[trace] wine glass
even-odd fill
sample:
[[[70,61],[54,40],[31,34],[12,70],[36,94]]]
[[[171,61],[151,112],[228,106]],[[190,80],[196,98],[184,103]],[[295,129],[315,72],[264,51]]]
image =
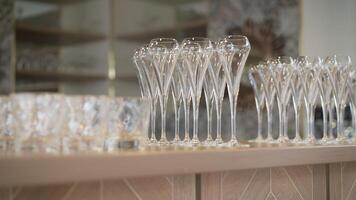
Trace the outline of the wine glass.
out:
[[[179,52],[179,44],[175,39],[171,38],[157,38],[159,39],[154,39],[150,41],[149,47],[149,51],[152,57],[154,72],[156,74],[157,82],[159,93],[159,98],[161,109],[161,137],[159,143],[162,145],[168,144],[166,130],[166,119],[168,95],[171,83],[172,76],[175,68],[177,59]]]
[[[213,93],[215,101],[216,115],[217,120],[216,129],[216,138],[214,142],[214,144],[219,145],[223,143],[221,132],[221,121],[222,109],[225,91],[226,85],[226,78],[224,70],[224,68],[220,59],[218,47],[218,43],[214,42],[213,44],[212,42],[213,47],[213,51],[211,56],[210,59],[207,72],[211,80],[211,87],[213,87]]]
[[[271,143],[275,143],[278,141],[273,139],[272,133],[273,113],[273,109],[275,102],[276,90],[274,86],[273,77],[270,70],[268,61],[260,63],[260,69],[259,67],[260,76],[263,82],[262,86],[265,94],[266,107],[267,113],[267,135],[266,142]]]
[[[155,73],[153,60],[152,56],[149,51],[149,47],[150,46],[146,45],[140,49],[140,60],[142,64],[142,70],[146,76],[147,78],[148,87],[150,92],[148,93],[150,96],[151,101],[150,102],[150,119],[151,133],[151,137],[149,141],[151,145],[153,145],[157,144],[156,134],[155,129],[156,131],[156,107],[158,99],[159,93],[158,85],[157,80],[158,82],[157,74]]]
[[[278,142],[285,143],[290,141],[287,134],[287,108],[291,95],[291,86],[290,88],[291,80],[291,76],[292,74],[290,69],[294,64],[294,60],[290,57],[284,56],[280,56],[282,57],[278,57],[270,62],[270,68],[272,76],[273,82],[276,92],[277,102],[279,113],[279,133]]]
[[[352,126],[353,132],[351,142],[354,143],[356,142],[356,136],[355,138],[356,130],[356,72],[354,71],[352,71],[349,76],[347,84],[349,92],[350,100],[350,106],[352,118]]]
[[[237,138],[236,129],[236,120],[237,102],[240,86],[241,78],[245,64],[251,48],[248,38],[244,36],[240,35],[230,35],[220,41],[218,46],[220,59],[223,65],[224,70],[228,89],[230,105],[231,115],[231,138],[228,144],[232,146],[239,145]]]
[[[326,67],[323,63],[319,68],[320,71],[318,79],[318,87],[319,87],[321,103],[323,115],[323,136],[321,140],[320,141],[321,144],[327,144],[332,142],[333,141],[333,137],[331,131],[331,126],[329,130],[328,125],[328,114],[329,116],[329,124],[332,124],[332,111],[333,105],[332,103],[333,95],[330,77],[329,76]]]
[[[173,74],[172,83],[171,88],[172,86],[172,95],[174,107],[175,119],[175,130],[174,139],[170,142],[173,144],[178,144],[180,140],[179,135],[180,115],[181,106],[182,98],[182,86],[178,70],[179,67],[178,67],[181,63],[181,61],[179,58],[177,62],[177,68],[176,68],[174,73]]]
[[[193,137],[191,141],[192,145],[196,145],[200,143],[198,136],[198,123],[199,107],[202,90],[204,77],[209,63],[212,52],[212,46],[211,42],[208,38],[198,37],[194,37],[192,38],[187,38],[183,40],[181,50],[181,54],[183,58],[183,70],[186,70],[188,73],[189,80],[191,84],[191,90],[193,109]]]
[[[344,134],[343,125],[344,109],[346,105],[347,95],[348,97],[347,83],[348,75],[351,69],[351,58],[348,56],[341,56],[335,55],[333,56],[328,56],[324,63],[327,67],[327,71],[329,75],[331,82],[332,89],[334,94],[334,98],[337,117],[337,136],[336,141],[339,143],[344,143],[348,141]]]
[[[213,141],[211,133],[212,129],[212,121],[211,123],[212,117],[212,113],[214,97],[214,91],[213,82],[211,77],[209,73],[206,73],[204,81],[204,92],[206,105],[207,119],[207,137],[205,141],[204,142],[205,145],[209,146],[213,144]],[[209,64],[210,66],[210,61]]]
[[[314,117],[315,105],[318,95],[318,71],[315,66],[316,61],[320,60],[318,58],[314,59],[310,57],[306,56],[301,56],[296,59],[296,66],[300,71],[301,75],[302,83],[303,96],[306,110],[307,121],[307,125],[306,136],[303,140],[303,143],[312,144],[316,142],[314,134]]]
[[[263,67],[258,65],[256,66],[251,68],[248,73],[249,79],[251,84],[254,91],[254,96],[256,107],[257,113],[258,127],[258,131],[257,138],[252,141],[259,143],[264,142],[264,140],[262,134],[262,114],[263,108],[265,104],[265,92],[263,88],[263,81],[261,75],[260,68],[262,68]]]
[[[297,64],[295,65],[290,69],[292,74],[291,75],[291,80],[292,98],[295,116],[295,136],[292,142],[296,144],[301,143],[302,141],[300,133],[300,112],[303,101],[303,85],[302,81],[301,72],[299,67]],[[296,63],[299,61],[297,59]]]

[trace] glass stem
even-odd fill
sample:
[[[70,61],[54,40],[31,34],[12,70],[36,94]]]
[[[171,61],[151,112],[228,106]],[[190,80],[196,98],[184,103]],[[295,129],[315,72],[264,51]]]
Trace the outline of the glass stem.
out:
[[[166,112],[167,100],[167,96],[165,95],[163,95],[161,99],[162,99],[161,102],[161,137],[160,141],[164,142],[167,141],[166,128]]]
[[[288,122],[287,109],[287,105],[283,105],[282,115],[283,117],[283,133],[282,137],[287,139],[288,137]]]
[[[341,128],[340,124],[341,118],[340,108],[339,105],[336,104],[335,106],[337,118],[337,139],[341,139]]]
[[[267,118],[267,140],[273,140],[272,133],[272,119],[273,121],[272,116],[273,118],[272,114],[273,116],[272,109],[272,105],[271,105],[267,103],[266,102]]]
[[[189,141],[190,137],[189,136],[189,117],[190,103],[190,99],[188,98],[184,100],[183,101],[184,110],[185,116],[185,132],[184,141]]]
[[[199,101],[200,103],[199,99],[194,99],[193,104],[193,121],[194,119],[193,124],[193,142],[197,143],[198,141],[199,143],[198,132],[198,124],[199,108]]]
[[[157,99],[155,98],[153,98],[151,104],[151,141],[154,141],[152,142],[156,141],[155,128],[156,112],[156,107]]]
[[[257,99],[258,98],[255,98],[256,108],[257,113],[258,129],[257,137],[256,139],[260,141],[260,140],[264,139],[262,137],[262,114],[260,106],[260,104]]]
[[[295,108],[295,138],[296,140],[300,140],[301,139],[299,127],[300,126],[299,117],[299,108],[300,110],[299,106],[296,105]]]
[[[174,94],[172,95],[173,99],[174,108],[175,122],[175,129],[174,140],[177,140],[179,132],[179,110],[178,106],[179,102],[177,102],[176,97],[175,98]]]
[[[207,139],[205,140],[209,141],[213,140],[211,138],[211,113],[212,103],[210,106],[210,102],[207,96],[207,95],[205,96],[206,104],[207,120]]]
[[[223,99],[220,99],[216,101],[216,105],[217,119],[217,129],[216,127],[217,134],[216,141],[219,142],[217,143],[222,142],[221,125],[222,108],[223,103]]]
[[[343,106],[341,104],[340,109],[340,134],[342,138],[343,138],[347,137],[345,136],[344,127],[344,110],[345,110]]]
[[[277,97],[277,101],[279,116],[279,133],[278,138],[281,138],[283,135],[283,118],[282,114],[283,112],[282,108],[283,110],[281,103],[279,99]]]
[[[323,115],[323,140],[325,140],[328,138],[327,131],[328,133],[327,120],[327,116],[328,108],[327,110],[328,105],[322,100],[321,102]]]
[[[352,118],[352,127],[353,133],[352,131],[352,136],[354,139],[356,132],[356,114],[355,105],[352,103],[350,103],[350,106]]]
[[[310,135],[312,139],[315,139],[314,126],[314,120],[315,114],[314,109],[315,111],[314,106],[315,105],[311,105],[310,108],[310,114],[309,112],[310,116],[309,119]]]
[[[236,126],[236,118],[237,102],[237,98],[236,98],[231,95],[230,100],[231,123],[231,138],[230,142],[235,142],[237,141]]]
[[[328,107],[329,117],[329,137],[330,139],[334,137],[333,134],[333,108],[331,103]]]

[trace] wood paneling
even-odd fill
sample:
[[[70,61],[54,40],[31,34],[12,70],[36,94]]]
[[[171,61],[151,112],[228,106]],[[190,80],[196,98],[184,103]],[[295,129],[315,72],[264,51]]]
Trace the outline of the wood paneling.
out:
[[[340,163],[330,164],[330,171],[329,169],[330,177],[330,200],[356,200],[356,162],[343,162],[345,163]]]
[[[268,199],[273,200],[296,199],[301,200],[322,200],[326,198],[326,171],[325,165],[316,165],[312,166],[302,166],[282,167],[233,171],[202,174],[202,200],[243,200],[247,199],[262,200]]]

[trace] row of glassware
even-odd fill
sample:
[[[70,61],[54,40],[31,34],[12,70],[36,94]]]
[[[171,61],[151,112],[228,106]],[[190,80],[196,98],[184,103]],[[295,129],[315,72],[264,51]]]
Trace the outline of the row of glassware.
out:
[[[111,151],[122,148],[138,148],[140,144],[145,141],[145,134],[147,136],[149,115],[149,100],[130,98],[113,98],[105,96],[91,96],[48,94],[19,93],[0,97],[0,152],[16,153],[31,152],[66,153],[88,151]]]
[[[203,37],[187,38],[180,43],[172,38],[162,38],[152,39],[150,43],[136,50],[133,57],[140,85],[142,96],[151,100],[151,130],[149,141],[151,145],[162,145],[173,144],[193,146],[199,145],[218,146],[244,146],[239,143],[236,131],[236,115],[241,76],[251,47],[247,37],[239,35],[231,35],[215,42]],[[258,136],[254,142],[279,143],[317,143],[313,133],[315,101],[318,97],[322,98],[322,106],[324,111],[333,112],[334,107],[338,113],[337,122],[338,134],[336,140],[329,134],[326,127],[324,131],[324,137],[320,142],[326,143],[350,141],[343,134],[342,116],[348,95],[353,93],[346,83],[352,83],[351,59],[346,56],[330,56],[324,60],[320,58],[299,57],[295,59],[288,57],[277,57],[265,61],[251,69],[249,75],[252,85],[255,91],[255,97],[258,113]],[[230,133],[230,138],[227,142],[222,139],[221,128],[221,113],[226,88],[227,86],[231,112]],[[199,106],[202,93],[204,93],[207,107],[207,134],[203,142],[198,138]],[[173,100],[175,116],[175,135],[173,140],[167,141],[166,124],[167,101],[171,94]],[[296,136],[293,140],[287,136],[287,109],[292,96],[296,113]],[[272,107],[276,101],[279,109],[279,138],[272,138]],[[303,140],[300,132],[299,115],[302,103],[305,103],[307,118],[307,128]],[[262,120],[261,111],[265,105],[268,113],[268,137],[264,139],[261,132]],[[184,138],[179,138],[179,113],[182,103],[185,115]],[[156,138],[155,129],[156,111],[159,104],[161,115],[161,131],[159,139]],[[212,110],[214,106],[216,111],[216,137],[212,138],[211,128]],[[193,105],[193,137],[189,133],[189,113],[191,101]],[[324,119],[324,128],[327,122],[326,113]],[[332,117],[328,120],[332,123]],[[355,116],[352,123],[355,124]],[[325,95],[329,95],[327,100]]]
[[[288,57],[281,57],[267,60],[253,67],[249,71],[249,78],[254,90],[256,107],[258,116],[258,135],[255,142],[281,143],[312,144],[340,144],[355,143],[356,123],[356,112],[355,108],[356,98],[356,72],[352,68],[351,60],[349,56],[341,56],[333,55],[325,58],[301,56],[295,59]],[[315,136],[315,110],[318,100],[320,100],[323,116],[323,135],[321,139],[317,140]],[[276,101],[279,113],[279,132],[277,140],[273,139],[272,134],[272,110]],[[288,121],[287,108],[291,104],[294,109],[295,118],[295,134],[293,138],[288,138]],[[351,134],[346,134],[344,126],[344,112],[347,105],[350,107],[352,116],[352,129]],[[262,110],[265,105],[267,112],[267,138],[262,138]],[[304,137],[302,137],[300,125],[300,112],[306,113],[306,120],[304,132]],[[333,114],[336,110],[336,135],[333,134],[334,122]]]

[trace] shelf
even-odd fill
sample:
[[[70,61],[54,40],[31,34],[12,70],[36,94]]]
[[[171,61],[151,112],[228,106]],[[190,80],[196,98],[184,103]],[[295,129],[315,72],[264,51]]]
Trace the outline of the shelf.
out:
[[[95,33],[91,32],[85,32],[62,30],[58,28],[48,27],[42,27],[24,23],[16,23],[16,39],[21,42],[26,42],[39,44],[50,45],[70,45],[103,40],[107,38],[104,34]]]
[[[185,4],[189,4],[205,1],[207,0],[142,0],[145,1],[149,1],[153,3],[174,6]]]
[[[80,3],[89,1],[91,0],[25,0],[27,1],[34,2],[43,3],[50,4],[63,5],[67,5]]]
[[[64,72],[48,71],[30,70],[32,71],[18,70],[16,72],[16,78],[19,79],[36,79],[36,81],[40,80],[47,81],[77,81],[75,82],[84,81],[107,80],[107,75],[103,74],[99,74],[80,72]]]
[[[50,83],[27,83],[25,84],[23,83],[19,85],[16,85],[16,92],[58,92],[59,88],[59,87],[58,83],[52,82]]]
[[[119,35],[115,38],[122,40],[134,41],[139,42],[149,42],[152,38],[165,37],[171,37],[175,38],[178,31],[179,32],[180,31],[185,32],[186,35],[194,36],[198,35],[203,36],[202,34],[206,35],[206,31],[208,23],[208,21],[206,20],[197,20],[189,22],[182,24],[178,24],[177,26],[164,28],[158,30],[154,30],[138,33],[131,33]]]
[[[0,155],[0,186],[43,184],[60,183],[76,181],[82,181],[123,178],[145,176],[168,175],[209,172],[216,171],[235,170],[287,166],[341,162],[356,161],[356,145],[312,146],[270,146],[260,147],[253,145],[249,148],[193,149],[161,149],[110,153],[75,154],[71,155],[51,155],[45,154],[29,155]]]

